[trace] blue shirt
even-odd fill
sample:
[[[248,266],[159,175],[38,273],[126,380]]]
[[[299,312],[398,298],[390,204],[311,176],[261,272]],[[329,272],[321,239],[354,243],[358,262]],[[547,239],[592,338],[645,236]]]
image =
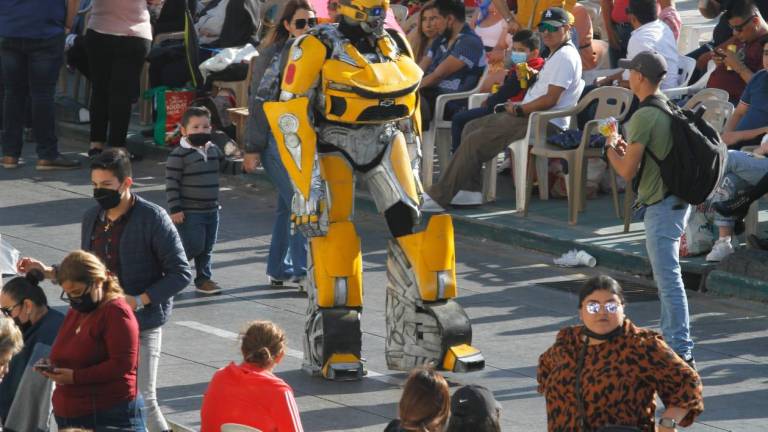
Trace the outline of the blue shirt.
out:
[[[739,122],[736,127],[736,131],[750,130],[768,126],[768,70],[759,70],[752,78],[747,85],[741,97],[741,101],[749,105],[746,113]]]
[[[14,38],[47,39],[63,34],[66,16],[66,0],[0,0],[0,37]]]
[[[431,74],[447,57],[452,56],[463,62],[465,66],[442,80],[437,86],[442,93],[452,93],[469,90],[476,86],[487,64],[482,39],[465,23],[453,46],[448,47],[448,41],[445,37],[441,37],[432,44],[427,54],[431,58],[431,62],[425,74]]]

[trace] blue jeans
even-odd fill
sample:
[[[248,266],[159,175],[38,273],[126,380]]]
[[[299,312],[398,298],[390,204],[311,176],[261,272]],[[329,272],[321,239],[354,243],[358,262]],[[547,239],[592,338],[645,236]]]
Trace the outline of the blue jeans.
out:
[[[203,213],[184,212],[184,222],[177,227],[188,259],[194,259],[196,270],[195,285],[199,287],[202,283],[211,279],[212,274],[211,267],[212,251],[216,242],[219,223],[219,211],[201,212]]]
[[[273,228],[268,260],[267,273],[271,278],[283,281],[306,276],[307,254],[307,241],[300,232],[291,233],[291,204],[294,192],[291,180],[280,158],[274,137],[270,134],[268,144],[262,155],[261,163],[278,191],[276,218]]]
[[[118,431],[125,432],[145,432],[144,420],[142,415],[143,401],[139,395],[135,400],[120,403],[108,409],[85,416],[73,418],[67,418],[54,416],[59,429],[70,428],[81,428],[95,431],[96,432]]]
[[[2,68],[3,84],[5,89],[3,101],[3,127],[2,148],[4,156],[18,158],[21,154],[23,142],[23,129],[25,122],[26,104],[29,99],[32,110],[31,123],[37,147],[37,155],[39,159],[52,160],[59,156],[57,139],[55,133],[55,111],[54,96],[60,68],[63,62],[64,34],[48,39],[0,38],[0,64]]]
[[[758,183],[768,172],[768,158],[756,158],[752,154],[736,150],[729,150],[725,173],[723,180],[711,198],[712,203],[727,200],[734,198],[737,192],[748,188]],[[715,224],[720,227],[733,227],[736,221],[735,217],[727,217],[715,212]]]
[[[451,125],[452,141],[452,150],[454,153],[461,143],[462,132],[466,124],[471,121],[489,114],[493,113],[493,107],[480,107],[461,112],[453,116]]]
[[[692,357],[693,343],[690,333],[688,304],[679,261],[679,245],[691,206],[674,195],[670,196],[659,202],[646,208],[644,218],[646,237],[646,246],[655,281],[658,288],[661,305],[661,317],[660,324],[662,333],[666,342],[678,355],[687,360]]]

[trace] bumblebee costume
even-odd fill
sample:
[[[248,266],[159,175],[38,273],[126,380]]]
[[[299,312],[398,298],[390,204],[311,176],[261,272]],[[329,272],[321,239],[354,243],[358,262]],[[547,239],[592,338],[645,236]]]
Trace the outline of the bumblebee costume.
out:
[[[340,23],[318,26],[294,42],[284,70],[279,101],[265,103],[264,110],[276,140],[281,158],[295,188],[292,210],[293,225],[309,238],[308,301],[304,342],[304,369],[329,379],[359,379],[365,374],[361,358],[361,336],[360,319],[363,305],[362,264],[359,239],[352,222],[356,172],[366,181],[378,210],[384,214],[393,237],[388,246],[386,308],[386,358],[389,369],[408,370],[427,361],[450,371],[466,371],[484,368],[484,356],[470,345],[472,335],[469,319],[463,309],[451,299],[457,296],[452,222],[449,215],[433,216],[424,232],[413,232],[420,217],[419,146],[418,86],[423,73],[413,59],[406,41],[397,33],[383,30],[383,21],[390,3],[386,0],[340,0]]]

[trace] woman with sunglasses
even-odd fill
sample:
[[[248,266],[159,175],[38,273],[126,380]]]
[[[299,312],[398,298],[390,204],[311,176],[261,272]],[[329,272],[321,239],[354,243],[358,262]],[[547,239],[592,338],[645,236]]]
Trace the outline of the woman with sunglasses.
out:
[[[25,371],[30,362],[34,363],[38,359],[32,357],[42,352],[47,353],[51,348],[64,318],[63,314],[48,307],[47,297],[39,284],[43,279],[43,274],[37,271],[31,271],[23,277],[17,277],[9,281],[0,292],[0,309],[5,317],[11,318],[23,335],[24,347],[20,353],[14,356],[8,367],[8,372],[0,384],[0,419],[6,426],[6,420]]]
[[[142,404],[137,392],[136,375],[138,363],[139,334],[137,321],[131,307],[126,303],[123,291],[114,275],[109,274],[103,263],[93,254],[83,251],[75,251],[66,256],[57,270],[58,282],[63,290],[61,297],[70,307],[51,350],[50,361],[44,366],[38,363],[36,367],[42,374],[57,384],[53,396],[53,411],[59,428],[80,428],[98,430],[145,432],[144,424],[141,412]]]
[[[580,431],[611,431],[605,426],[622,426],[635,428],[626,430],[672,432],[679,426],[689,426],[703,410],[702,385],[698,374],[664,342],[663,338],[656,332],[635,326],[624,314],[626,304],[621,286],[611,277],[601,275],[589,279],[579,291],[579,314],[582,324],[565,328],[560,331],[554,344],[539,359],[538,376],[539,390],[546,398],[549,431],[559,430]],[[661,399],[666,408],[655,427],[656,395]]]
[[[278,99],[282,71],[287,60],[287,52],[294,39],[302,35],[317,24],[314,10],[307,0],[291,0],[286,4],[278,24],[264,42],[264,46],[256,59],[252,76],[247,133],[244,167],[247,172],[252,172],[259,164],[263,164],[265,170],[278,190],[277,213],[273,228],[267,267],[267,273],[272,287],[297,286],[301,291],[306,277],[307,241],[298,230],[292,233],[290,219],[293,194],[293,187],[280,158],[275,141],[270,132],[268,123],[263,108],[263,103]]]

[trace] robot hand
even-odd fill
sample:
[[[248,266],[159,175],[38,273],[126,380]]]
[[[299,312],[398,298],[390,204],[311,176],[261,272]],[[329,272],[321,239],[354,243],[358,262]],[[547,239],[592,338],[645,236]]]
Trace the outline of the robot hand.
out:
[[[308,238],[312,237],[325,236],[328,231],[328,217],[325,184],[319,177],[313,180],[309,200],[305,199],[303,195],[297,191],[294,194],[292,202],[292,221],[293,229],[297,230]]]

